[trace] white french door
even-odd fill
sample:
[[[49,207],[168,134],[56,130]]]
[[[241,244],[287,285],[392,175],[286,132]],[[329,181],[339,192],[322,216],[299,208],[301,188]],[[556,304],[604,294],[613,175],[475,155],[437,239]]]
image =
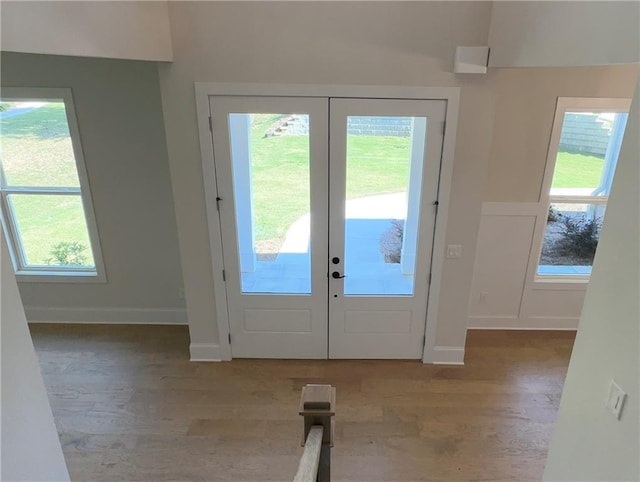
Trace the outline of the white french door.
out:
[[[327,201],[328,115],[326,98],[211,97],[210,102],[220,218],[232,353],[233,357],[279,358],[327,358],[327,284],[326,271],[327,249]],[[286,122],[295,123],[296,134],[284,131]]]
[[[331,259],[329,283],[329,358],[422,358],[433,236],[434,231],[446,103],[442,101],[347,99],[332,99],[330,106],[330,171],[329,254]]]
[[[417,100],[210,96],[210,105],[219,212],[232,356],[270,358],[420,358],[422,354],[441,155],[446,102]]]

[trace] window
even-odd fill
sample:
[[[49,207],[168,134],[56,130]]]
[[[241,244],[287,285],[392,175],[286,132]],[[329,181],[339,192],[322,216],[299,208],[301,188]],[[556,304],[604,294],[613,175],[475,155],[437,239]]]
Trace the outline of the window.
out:
[[[2,223],[6,233],[16,273],[21,281],[69,281],[104,280],[104,272],[94,217],[70,89],[33,89],[3,88],[0,100],[0,188]]]
[[[558,101],[547,163],[542,201],[547,206],[546,219],[536,274],[537,281],[587,280],[591,270],[626,124],[629,101],[625,99],[592,99],[560,98]]]

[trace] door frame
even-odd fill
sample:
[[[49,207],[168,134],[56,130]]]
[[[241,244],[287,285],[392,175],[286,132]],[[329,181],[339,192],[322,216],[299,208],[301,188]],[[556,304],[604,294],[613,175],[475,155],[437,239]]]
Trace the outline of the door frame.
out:
[[[424,87],[288,84],[221,83],[210,82],[195,82],[196,108],[202,167],[214,291],[220,360],[227,361],[232,359],[226,285],[220,266],[224,266],[220,219],[218,215],[217,202],[218,197],[212,135],[210,129],[209,96],[242,96],[352,98],[426,100],[443,100],[447,103],[438,192],[438,206],[432,250],[431,279],[427,296],[427,310],[425,322],[425,344],[422,356],[423,363],[436,362],[435,343],[441,282],[445,252],[446,234],[457,129],[460,94],[460,87]]]

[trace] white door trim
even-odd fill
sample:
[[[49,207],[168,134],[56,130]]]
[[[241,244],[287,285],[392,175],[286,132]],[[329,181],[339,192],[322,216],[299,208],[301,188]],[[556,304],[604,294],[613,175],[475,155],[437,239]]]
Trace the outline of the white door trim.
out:
[[[216,305],[216,317],[219,340],[219,359],[231,360],[230,332],[226,288],[222,273],[223,257],[220,220],[218,214],[216,200],[218,196],[213,154],[213,142],[209,127],[209,96],[267,96],[349,98],[437,100],[447,100],[446,127],[443,143],[438,199],[439,203],[435,226],[431,272],[431,284],[428,297],[425,336],[426,340],[422,358],[424,363],[436,363],[440,361],[436,347],[436,339],[440,291],[446,239],[446,235],[459,107],[460,87],[380,86],[277,84],[225,83],[195,82],[196,106],[204,185],[207,219]],[[191,344],[197,344],[198,340],[191,339]]]

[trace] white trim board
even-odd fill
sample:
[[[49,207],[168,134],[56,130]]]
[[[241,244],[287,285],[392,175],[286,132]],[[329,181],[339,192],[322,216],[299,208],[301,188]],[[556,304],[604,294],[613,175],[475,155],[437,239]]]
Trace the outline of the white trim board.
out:
[[[428,363],[432,363],[438,365],[464,365],[465,347],[447,346],[434,346],[432,351],[429,353],[429,357],[423,362]]]
[[[410,99],[447,100],[455,96],[459,98],[460,87],[390,86],[338,85],[304,84],[269,84],[235,83],[195,82],[196,100],[210,96],[263,96],[276,97],[280,96],[291,97],[353,98],[392,99]]]
[[[191,343],[189,348],[190,350],[190,361],[195,362],[220,362],[224,360],[230,360],[223,351],[220,344],[195,343]]]
[[[446,233],[457,130],[460,96],[460,87],[378,86],[295,84],[267,84],[195,82],[195,93],[206,207],[216,306],[216,318],[219,342],[223,360],[231,360],[231,346],[228,339],[230,333],[226,289],[222,274],[223,259],[222,254],[221,228],[216,205],[217,194],[212,139],[209,129],[209,96],[266,96],[346,98],[447,100],[446,127],[443,142],[438,200],[438,214],[436,220],[432,253],[445,253]],[[444,256],[433,255],[431,270],[431,284],[428,298],[425,335],[426,339],[422,360],[429,364],[440,357],[435,353],[438,316],[438,311]],[[461,363],[465,352],[462,347],[462,356],[453,357]]]
[[[135,308],[89,308],[25,306],[26,317],[29,323],[79,323],[98,324],[102,323],[113,324],[187,324],[187,314],[186,309],[157,309]]]
[[[535,202],[536,203],[526,202],[483,202],[481,210],[481,216],[536,216],[540,213],[541,203]],[[542,208],[543,210],[546,206]]]
[[[528,317],[522,318],[506,316],[502,317],[481,316],[469,317],[467,328],[477,330],[521,330],[525,331],[538,330],[569,331],[574,331],[578,329],[579,317]]]

